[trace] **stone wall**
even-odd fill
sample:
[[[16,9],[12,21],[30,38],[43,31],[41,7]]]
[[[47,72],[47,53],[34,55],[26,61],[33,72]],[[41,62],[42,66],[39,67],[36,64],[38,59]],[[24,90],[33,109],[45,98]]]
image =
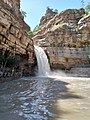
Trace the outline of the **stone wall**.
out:
[[[25,74],[32,74],[32,67],[34,64],[34,56],[33,41],[29,38],[28,33],[30,29],[28,25],[24,22],[23,17],[20,11],[20,1],[18,0],[1,0],[0,3],[0,54],[4,54],[7,50],[8,52],[8,56],[15,55],[21,56],[20,57],[21,60],[20,64],[19,69],[23,69]]]

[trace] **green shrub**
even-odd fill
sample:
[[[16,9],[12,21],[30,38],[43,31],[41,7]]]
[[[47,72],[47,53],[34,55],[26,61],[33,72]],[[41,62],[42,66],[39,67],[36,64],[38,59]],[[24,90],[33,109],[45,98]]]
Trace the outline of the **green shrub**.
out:
[[[20,57],[18,56],[7,56],[7,57],[4,55],[0,55],[0,68],[2,64],[4,68],[5,67],[11,67],[16,65],[19,64],[20,61]]]
[[[33,30],[33,34],[37,33],[40,29],[41,28],[37,25]]]
[[[90,64],[90,55],[87,55],[87,58]]]
[[[85,6],[85,10],[88,14],[90,11],[90,1],[86,7]]]
[[[27,13],[21,9],[21,13],[23,17],[28,17],[26,15]]]
[[[32,31],[28,31],[30,32],[28,34],[31,39],[33,36],[34,36]]]
[[[20,57],[18,56],[9,56],[7,59],[6,67],[11,67],[19,64],[20,60]]]

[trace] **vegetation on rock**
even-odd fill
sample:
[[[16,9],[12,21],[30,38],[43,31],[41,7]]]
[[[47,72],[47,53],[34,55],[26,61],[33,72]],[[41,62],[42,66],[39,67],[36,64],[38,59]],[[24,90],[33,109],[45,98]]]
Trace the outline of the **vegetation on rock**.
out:
[[[33,34],[37,33],[40,29],[40,27],[41,26],[37,25],[36,26],[33,30]]]
[[[85,9],[88,14],[90,11],[90,1],[87,6],[86,5]]]
[[[23,17],[27,17],[26,13],[27,15],[27,13],[21,9],[21,13]]]
[[[89,54],[90,44],[90,23],[90,15],[86,15],[85,14],[85,9],[83,8],[79,9],[68,9],[51,17],[48,15],[52,15],[51,14],[50,10],[46,11],[46,12],[45,16],[41,18],[40,23],[41,30],[35,35],[33,39],[35,40],[35,44],[38,44],[44,48],[48,54],[50,61],[50,63],[52,67],[56,65],[56,64],[61,65],[67,68],[71,68],[71,66],[78,64],[86,63],[86,62],[88,63],[87,55]],[[73,59],[69,60],[70,56]],[[68,59],[63,59],[66,58]],[[85,17],[83,16],[85,15]]]
[[[34,31],[29,31],[28,34],[31,39],[35,34],[37,34],[39,32],[40,28],[39,24],[38,26],[37,24],[36,27],[32,30]]]
[[[34,35],[32,31],[29,31],[28,34],[31,39]]]
[[[31,68],[33,66],[34,62],[34,55],[33,42],[29,37],[27,33],[30,31],[30,27],[24,22],[23,18],[26,17],[26,11],[25,13],[22,9],[20,12],[20,1],[18,0],[17,1],[13,0],[2,0],[0,4],[0,73],[5,71],[6,75],[7,73],[11,74],[11,72],[15,66],[16,70],[18,66],[18,73],[22,71],[23,68],[24,74],[28,73],[27,72],[31,74],[32,73]],[[28,67],[25,66],[30,66],[27,68]],[[17,69],[16,71],[14,72],[17,72]],[[26,70],[28,69],[28,71]]]
[[[11,67],[11,71],[13,69],[20,64],[20,57],[15,55],[11,55],[3,54],[5,55],[0,54],[0,71],[2,71],[2,75],[3,77],[7,68],[8,68],[9,71],[10,69]]]

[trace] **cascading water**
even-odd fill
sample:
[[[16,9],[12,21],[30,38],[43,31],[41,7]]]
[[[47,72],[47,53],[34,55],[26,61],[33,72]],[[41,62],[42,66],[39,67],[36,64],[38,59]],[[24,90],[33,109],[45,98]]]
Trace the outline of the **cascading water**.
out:
[[[34,46],[35,50],[36,58],[37,58],[38,68],[38,75],[41,76],[48,76],[50,73],[50,68],[47,56],[42,48],[37,46]]]

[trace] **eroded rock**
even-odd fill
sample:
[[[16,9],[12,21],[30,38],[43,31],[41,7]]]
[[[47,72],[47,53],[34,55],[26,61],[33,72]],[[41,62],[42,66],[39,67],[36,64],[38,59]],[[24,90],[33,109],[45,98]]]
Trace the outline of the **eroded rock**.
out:
[[[35,43],[39,45],[45,49],[49,57],[51,66],[55,68],[56,67],[60,66],[60,68],[69,69],[77,64],[84,64],[88,63],[88,61],[87,57],[90,53],[90,14],[84,17],[85,13],[84,9],[69,9],[55,15],[52,19],[49,20],[47,24],[43,24],[41,27],[41,30],[38,31],[37,35],[35,35],[33,39],[34,39]],[[40,39],[39,37],[40,35]]]
[[[17,67],[19,67],[19,71],[23,69],[23,70],[26,75],[28,70],[28,74],[30,74],[34,73],[33,72],[32,67],[34,64],[34,54],[33,45],[33,41],[29,38],[28,33],[30,29],[28,25],[24,22],[23,17],[20,11],[20,0],[1,0],[0,3],[0,54],[5,54],[3,53],[7,50],[9,51],[9,55],[16,55],[20,56],[21,62],[20,60],[20,65]]]

